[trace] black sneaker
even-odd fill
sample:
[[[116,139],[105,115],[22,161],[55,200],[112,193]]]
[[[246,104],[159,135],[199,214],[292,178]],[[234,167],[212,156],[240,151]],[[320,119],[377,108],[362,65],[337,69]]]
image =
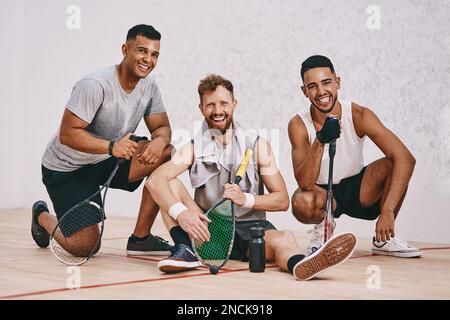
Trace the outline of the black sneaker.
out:
[[[198,267],[202,265],[193,252],[191,248],[183,244],[176,244],[173,248],[169,257],[162,260],[158,263],[158,267],[160,271],[168,273],[172,273],[190,270]]]
[[[49,243],[49,239],[50,235],[43,227],[39,225],[38,221],[38,217],[41,212],[45,211],[49,212],[48,207],[45,201],[39,200],[33,204],[32,210],[32,214],[31,233],[34,240],[39,247],[44,248],[48,247]]]
[[[136,240],[133,235],[129,237],[127,245],[127,255],[165,255],[169,254],[172,247],[169,242],[157,236],[150,235],[147,240],[142,241]]]

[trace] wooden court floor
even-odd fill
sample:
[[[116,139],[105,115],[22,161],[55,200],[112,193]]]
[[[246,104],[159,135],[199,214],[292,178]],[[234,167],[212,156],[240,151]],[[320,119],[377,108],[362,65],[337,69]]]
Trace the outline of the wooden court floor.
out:
[[[160,273],[157,268],[157,262],[164,257],[153,256],[127,257],[125,250],[127,239],[134,226],[134,219],[128,218],[109,217],[105,224],[105,233],[100,253],[78,269],[69,269],[55,259],[48,249],[41,249],[36,246],[30,234],[30,210],[0,210],[0,299],[172,299],[176,300],[193,299],[209,300],[214,299],[234,299],[267,300],[288,299],[450,299],[450,244],[438,244],[412,243],[423,250],[422,258],[405,259],[372,255],[370,251],[370,241],[366,239],[359,239],[358,247],[353,256],[343,264],[322,274],[316,279],[305,282],[295,281],[292,275],[281,271],[274,265],[268,264],[265,273],[249,273],[247,263],[232,261],[218,275],[210,275],[206,268],[170,275]],[[309,241],[310,234],[295,232],[299,245],[304,249]],[[159,221],[152,232],[169,240],[168,233]],[[66,285],[75,286],[79,283],[79,288],[72,289]]]

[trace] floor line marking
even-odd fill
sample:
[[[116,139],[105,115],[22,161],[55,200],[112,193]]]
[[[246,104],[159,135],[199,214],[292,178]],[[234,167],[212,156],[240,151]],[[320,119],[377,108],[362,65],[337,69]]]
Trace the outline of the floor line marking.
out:
[[[151,282],[159,281],[172,280],[184,278],[193,278],[203,276],[210,275],[209,271],[204,273],[201,273],[185,275],[171,276],[155,278],[135,280],[126,281],[82,286],[77,289],[62,288],[39,291],[26,293],[16,294],[12,295],[0,296],[0,299],[10,299],[40,295],[52,293],[69,291],[78,290],[82,290],[98,288],[105,287],[125,285],[131,284]],[[141,257],[131,256],[126,256],[114,254],[106,254],[109,255],[138,259],[156,262],[159,259],[154,259]],[[236,272],[245,271],[249,268],[240,268],[238,269],[222,269],[219,273],[232,273]],[[450,247],[431,247],[427,248],[422,248],[419,250],[430,250],[428,251],[437,250],[450,250]],[[376,255],[370,254],[366,255],[350,257],[349,259],[353,259],[371,257]],[[276,268],[276,265],[270,265],[265,268]]]

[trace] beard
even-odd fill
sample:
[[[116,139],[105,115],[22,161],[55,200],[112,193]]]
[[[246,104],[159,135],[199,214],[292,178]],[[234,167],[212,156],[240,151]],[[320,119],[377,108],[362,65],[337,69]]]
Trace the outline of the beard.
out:
[[[212,118],[216,115],[211,115],[210,117],[206,118],[205,117],[205,121],[207,122],[209,128],[218,130],[222,133],[220,134],[225,134],[227,130],[231,127],[232,121],[232,117],[228,116],[228,114],[224,114],[225,118],[224,120],[225,122],[223,125],[215,123],[213,119]]]
[[[330,113],[333,109],[337,101],[338,97],[337,94],[335,97],[333,96],[332,104],[330,108],[326,109],[325,110],[320,108],[311,100],[310,100],[312,105],[320,112],[323,113]]]

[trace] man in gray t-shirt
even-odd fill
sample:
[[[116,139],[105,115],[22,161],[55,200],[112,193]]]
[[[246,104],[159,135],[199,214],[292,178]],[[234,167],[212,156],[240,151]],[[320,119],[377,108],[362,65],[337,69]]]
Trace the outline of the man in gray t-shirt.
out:
[[[49,243],[49,235],[65,212],[94,193],[104,184],[119,158],[125,159],[111,183],[109,187],[132,191],[136,190],[144,178],[148,176],[161,164],[169,160],[173,148],[170,144],[171,136],[170,125],[158,86],[149,74],[157,64],[159,53],[161,34],[150,25],[136,25],[128,31],[126,43],[122,45],[123,60],[120,64],[102,69],[88,74],[75,84],[65,109],[59,130],[49,142],[42,158],[42,178],[55,209],[56,217],[50,214],[47,205],[44,201],[37,201],[33,206],[32,235],[39,247],[47,247]],[[139,214],[135,229],[128,242],[127,248],[128,254],[167,254],[171,247],[166,241],[150,234],[150,230],[159,210],[148,191],[144,187]],[[151,135],[151,141],[144,140],[136,142],[129,139],[138,126],[143,117]],[[76,234],[67,235],[65,240],[72,250],[78,247],[81,251],[86,243],[77,243]],[[89,228],[81,225],[79,232],[84,231],[89,239]],[[99,195],[94,201],[100,204],[102,200]],[[93,231],[92,238],[97,236]]]

